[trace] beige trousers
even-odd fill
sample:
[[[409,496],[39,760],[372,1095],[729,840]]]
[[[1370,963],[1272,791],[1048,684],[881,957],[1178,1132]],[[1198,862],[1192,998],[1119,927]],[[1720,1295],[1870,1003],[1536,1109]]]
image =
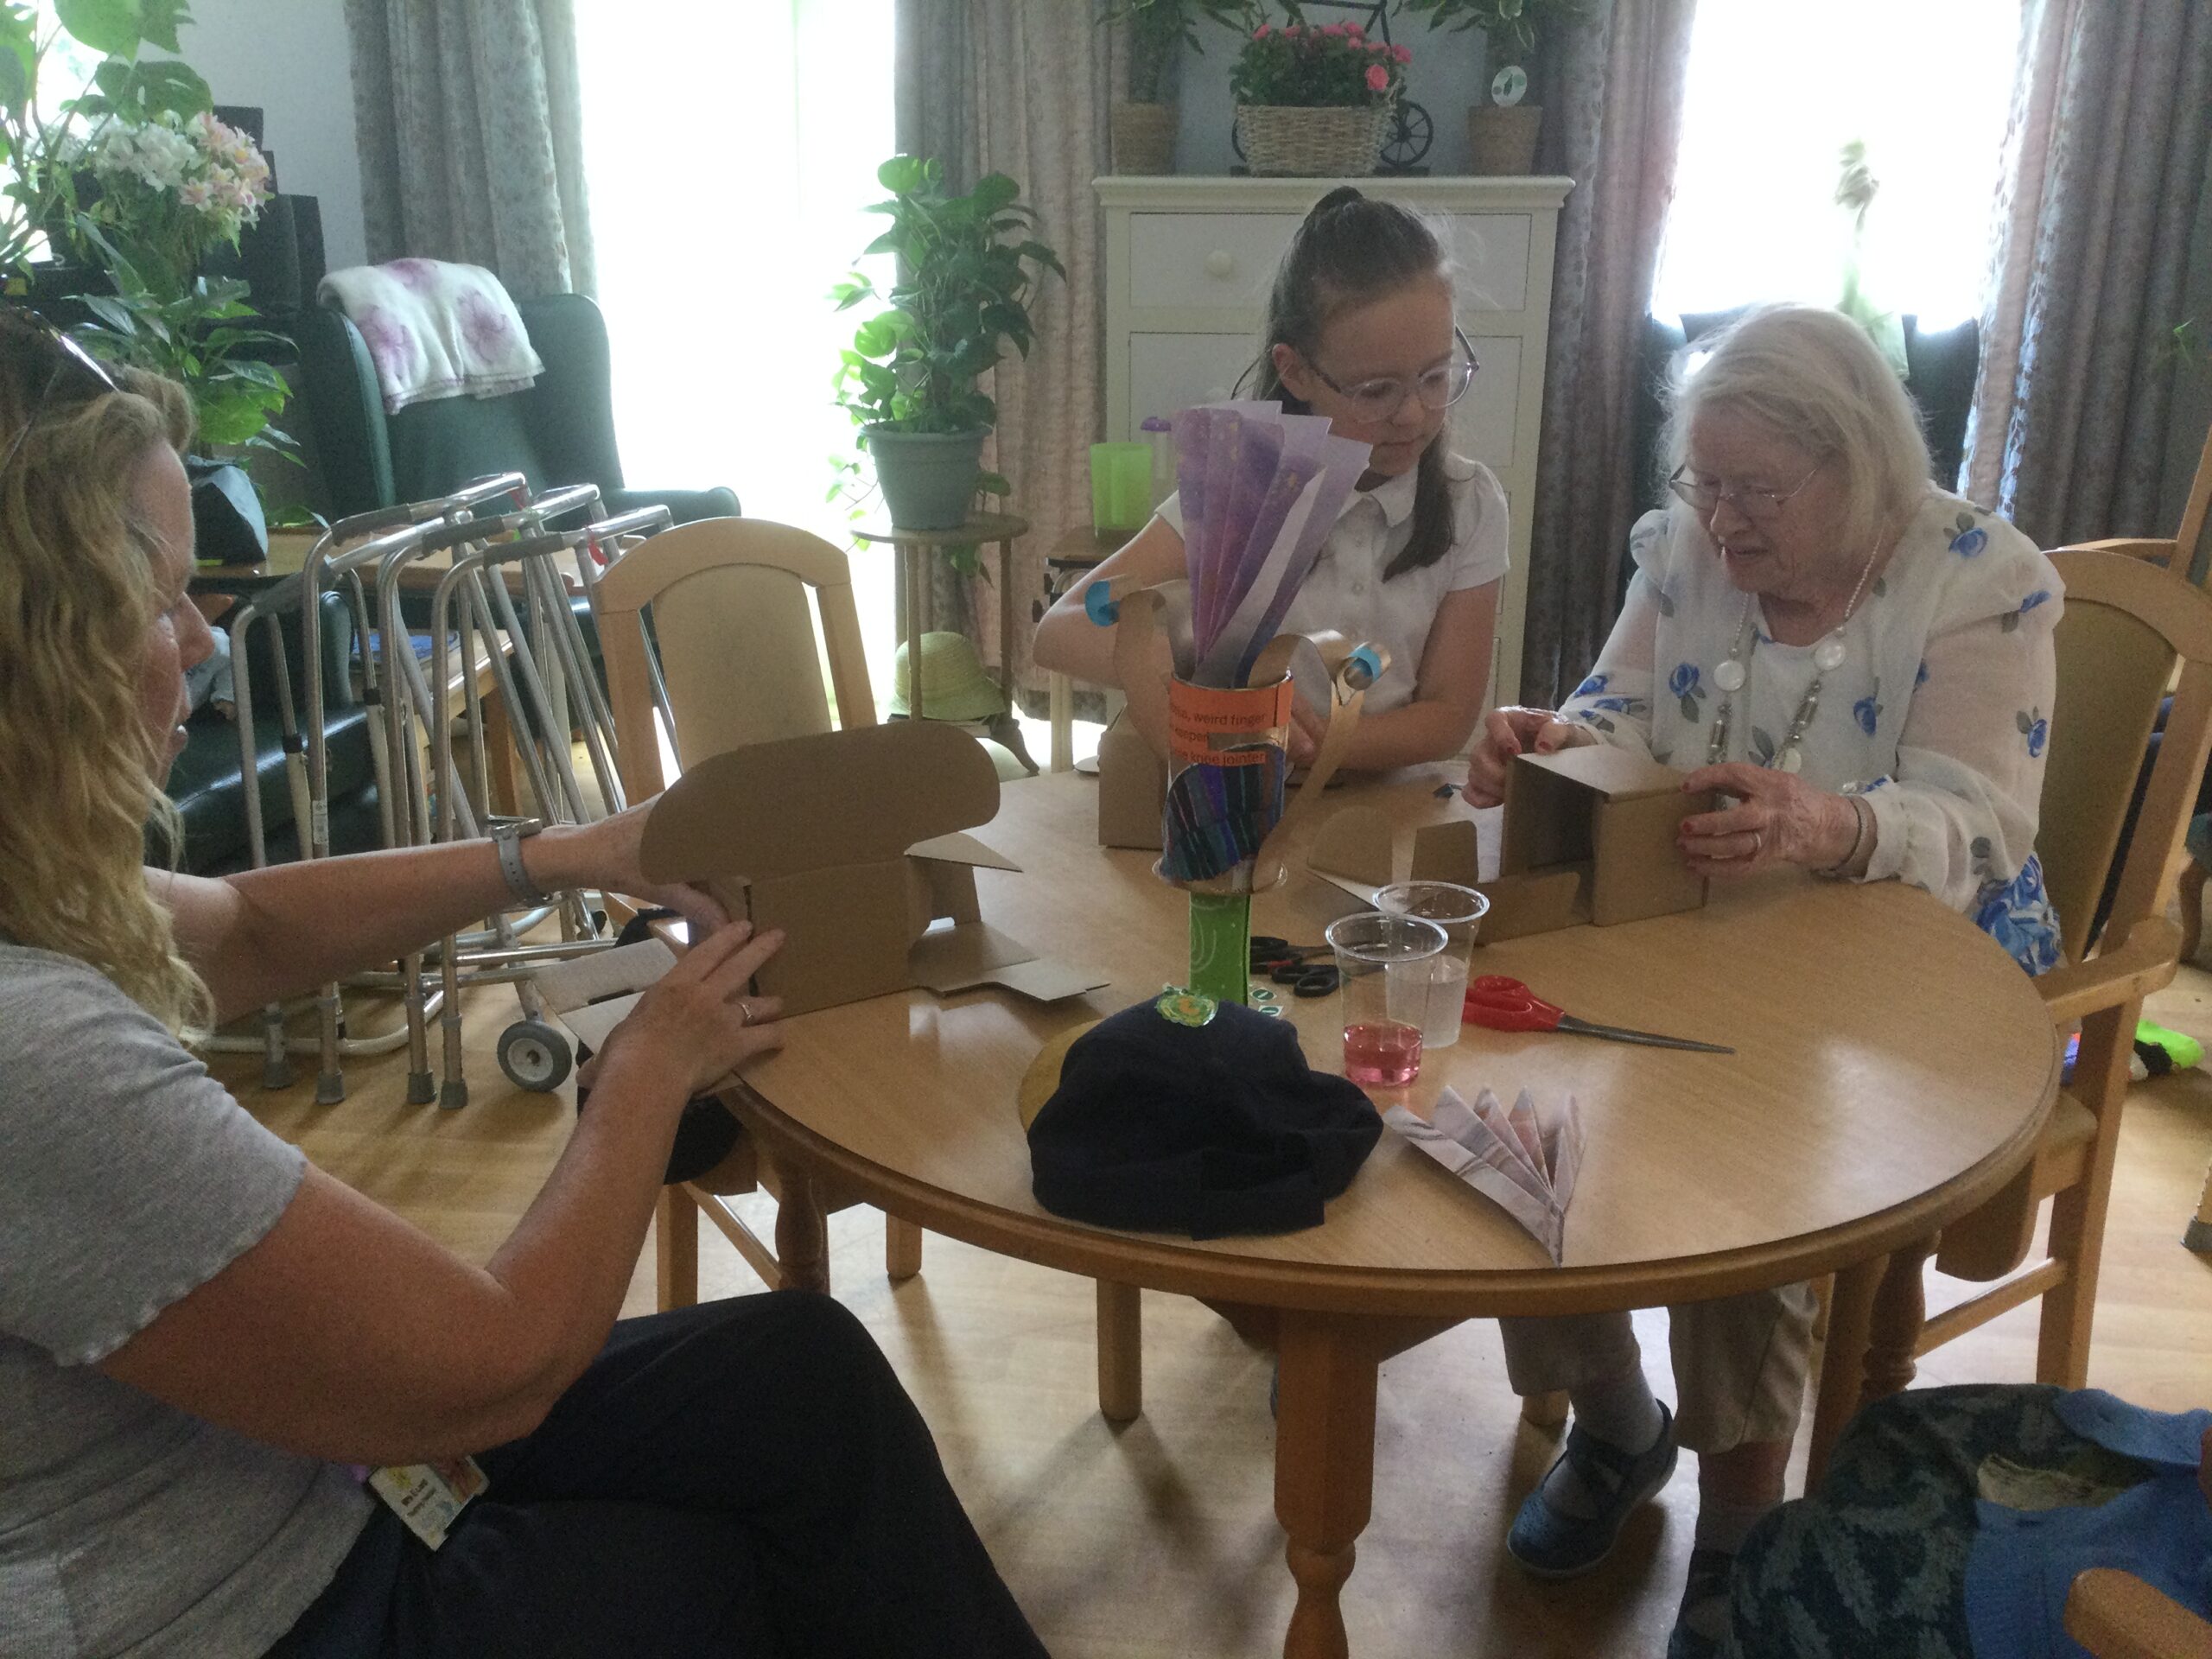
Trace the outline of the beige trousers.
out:
[[[1742,1444],[1786,1443],[1793,1438],[1802,1413],[1815,1299],[1809,1283],[1669,1307],[1669,1340],[1678,1399],[1676,1433],[1680,1446],[1697,1452],[1724,1452]],[[1522,1396],[1559,1391],[1616,1376],[1641,1361],[1629,1313],[1500,1319],[1510,1385]]]

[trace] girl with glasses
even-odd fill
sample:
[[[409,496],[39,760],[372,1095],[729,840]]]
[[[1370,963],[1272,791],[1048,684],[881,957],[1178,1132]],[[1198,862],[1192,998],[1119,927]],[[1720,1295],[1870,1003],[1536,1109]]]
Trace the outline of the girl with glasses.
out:
[[[1637,521],[1630,544],[1637,571],[1617,626],[1592,671],[1560,709],[1496,709],[1471,760],[1467,799],[1493,805],[1515,754],[1601,741],[1648,754],[1687,771],[1686,789],[1719,791],[1723,807],[1683,821],[1679,854],[1693,871],[1726,878],[1790,864],[1849,881],[1901,880],[1970,915],[2032,974],[2057,964],[2059,936],[2034,850],[2055,683],[2053,632],[2063,591],[2052,564],[2014,527],[1933,485],[1918,416],[1902,385],[1859,325],[1831,310],[1783,305],[1754,310],[1713,340],[1705,364],[1675,388],[1665,445],[1672,501]],[[1698,1452],[1700,1512],[1683,1606],[1668,1650],[1671,1659],[1699,1659],[1717,1650],[1733,1554],[1756,1521],[1777,1502],[1804,1390],[1813,1295],[1802,1285],[1669,1310],[1680,1417],[1654,1402],[1627,1314],[1501,1321],[1510,1379],[1522,1395],[1567,1390],[1576,1414],[1565,1452],[1513,1522],[1508,1548],[1530,1572],[1560,1578],[1592,1569],[1608,1554],[1627,1514],[1666,1484],[1680,1446]]]
[[[1263,352],[1243,395],[1281,401],[1288,412],[1327,416],[1337,435],[1373,446],[1368,471],[1350,499],[1282,624],[1287,633],[1332,630],[1387,646],[1391,666],[1366,696],[1363,715],[1344,765],[1375,771],[1459,754],[1476,729],[1490,677],[1499,582],[1507,569],[1507,507],[1501,486],[1488,468],[1451,453],[1447,412],[1471,389],[1478,369],[1470,343],[1454,326],[1452,269],[1434,232],[1414,213],[1344,186],[1323,197],[1301,224],[1277,271],[1268,310]],[[1116,684],[1111,633],[1085,616],[1080,586],[1057,603],[1039,625],[1033,653],[1039,664],[1102,686]],[[1170,496],[1145,530],[1093,572],[1094,580],[1136,572],[1147,582],[1170,580],[1185,571],[1179,500]],[[1294,764],[1311,758],[1313,739],[1302,707],[1291,741]]]
[[[750,937],[702,892],[652,888],[638,869],[639,811],[510,843],[455,842],[200,879],[143,866],[148,817],[172,815],[161,788],[183,740],[184,675],[207,657],[209,630],[187,596],[194,541],[182,454],[191,416],[181,386],[93,365],[37,322],[0,311],[0,1655],[283,1655],[289,1659],[639,1654],[1042,1657],[946,1481],[927,1429],[861,1326],[827,1298],[786,1292],[617,1322],[686,1100],[779,1042],[776,1001],[743,994],[781,936]],[[248,1115],[186,1047],[184,1035],[411,950],[516,900],[516,888],[607,887],[681,908],[700,940],[595,1054],[593,1103],[513,1234],[480,1267],[327,1175]],[[434,1548],[371,1495],[365,1465],[449,1465],[474,1455],[490,1482]]]

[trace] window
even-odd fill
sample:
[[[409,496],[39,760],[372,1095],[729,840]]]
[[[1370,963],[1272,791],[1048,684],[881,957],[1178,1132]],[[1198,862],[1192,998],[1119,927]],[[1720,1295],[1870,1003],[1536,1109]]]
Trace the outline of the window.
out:
[[[1989,229],[2016,67],[2021,0],[1863,0],[1847,9],[1773,4],[1773,0],[1700,0],[1695,20],[1677,183],[1651,302],[1655,315],[1716,310],[1753,301],[1792,299],[1833,304],[1841,294],[1851,231],[1848,212],[1834,202],[1845,143],[1859,139],[1879,188],[1868,212],[1860,278],[1872,303],[1938,327],[1980,315],[1987,268]]]
[[[835,311],[827,291],[885,224],[863,210],[883,196],[874,172],[893,153],[892,0],[582,0],[576,9],[585,108],[586,168],[596,249],[599,293],[612,338],[615,419],[628,479],[651,487],[732,486],[747,515],[794,524],[845,545],[845,510],[825,502],[832,454],[850,454],[854,429],[831,400],[831,377],[858,318]],[[855,585],[874,685],[889,688],[890,588],[887,558],[855,553]]]

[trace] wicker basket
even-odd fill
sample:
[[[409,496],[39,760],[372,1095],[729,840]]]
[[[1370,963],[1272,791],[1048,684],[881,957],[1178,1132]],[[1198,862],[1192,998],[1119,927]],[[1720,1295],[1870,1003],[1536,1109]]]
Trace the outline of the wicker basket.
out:
[[[1253,175],[1286,176],[1363,176],[1373,173],[1392,124],[1392,106],[1328,107],[1237,106],[1234,113],[1238,145]]]

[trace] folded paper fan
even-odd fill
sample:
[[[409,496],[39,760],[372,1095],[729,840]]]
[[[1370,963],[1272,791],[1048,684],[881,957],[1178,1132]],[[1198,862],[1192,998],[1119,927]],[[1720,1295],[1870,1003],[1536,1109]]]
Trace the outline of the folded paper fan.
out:
[[[1489,1089],[1480,1090],[1472,1109],[1449,1087],[1441,1093],[1428,1121],[1400,1104],[1382,1114],[1386,1123],[1467,1184],[1498,1204],[1544,1247],[1555,1265],[1563,1260],[1565,1221],[1586,1143],[1576,1101],[1569,1096],[1560,1108],[1540,1110],[1524,1089],[1509,1110]]]

